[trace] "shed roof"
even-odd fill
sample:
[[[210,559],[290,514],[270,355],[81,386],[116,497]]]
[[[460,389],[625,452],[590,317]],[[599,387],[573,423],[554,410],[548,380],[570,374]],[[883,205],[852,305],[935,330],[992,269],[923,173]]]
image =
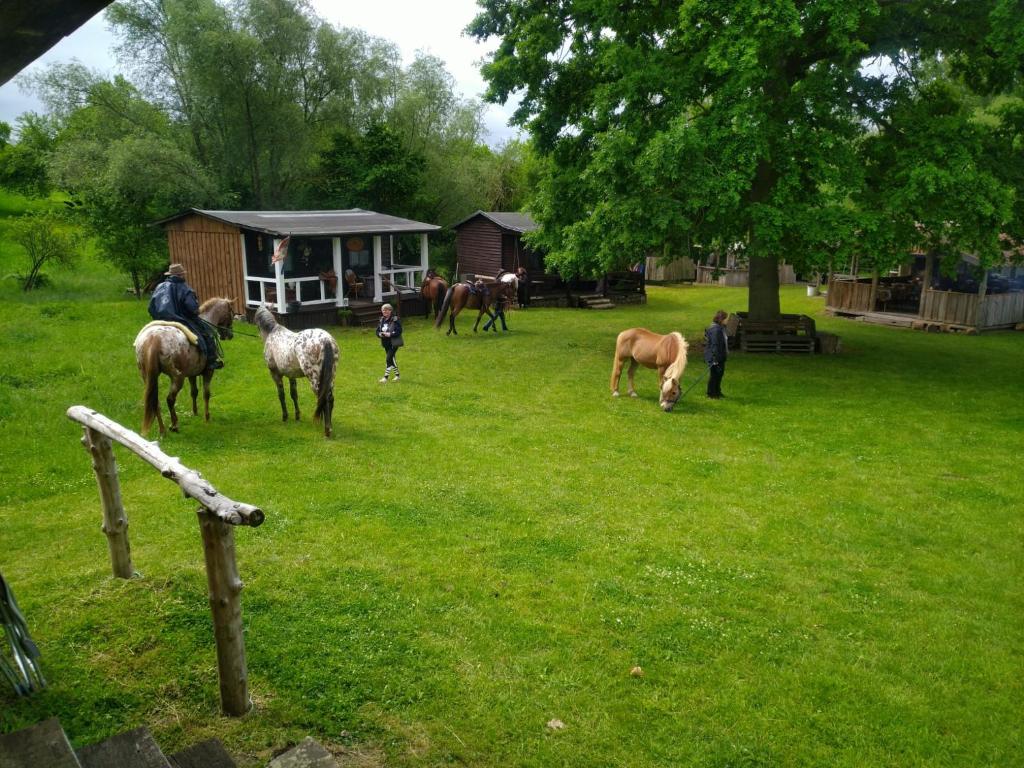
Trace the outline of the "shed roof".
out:
[[[456,228],[478,216],[483,216],[503,229],[523,233],[536,230],[538,226],[529,215],[516,212],[486,212],[480,210],[453,225]]]
[[[244,228],[275,235],[333,235],[378,233],[383,234],[422,233],[440,230],[439,226],[360,209],[313,211],[232,211],[192,209],[157,223],[164,224],[194,213]]]

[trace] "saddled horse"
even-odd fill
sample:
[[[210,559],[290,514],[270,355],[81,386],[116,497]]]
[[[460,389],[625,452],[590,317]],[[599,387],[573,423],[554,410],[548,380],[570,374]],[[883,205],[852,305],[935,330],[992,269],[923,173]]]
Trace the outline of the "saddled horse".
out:
[[[428,273],[421,285],[420,292],[424,302],[425,319],[428,318],[431,311],[433,309],[435,316],[441,311],[442,304],[448,288],[448,283],[441,277],[435,273],[434,274]]]
[[[337,364],[340,354],[337,342],[327,331],[320,329],[309,329],[296,333],[279,324],[270,310],[264,305],[257,310],[255,317],[264,345],[264,357],[271,375],[277,387],[283,420],[289,420],[282,379],[288,376],[290,383],[290,394],[294,405],[295,421],[300,418],[296,378],[307,378],[317,399],[314,421],[323,421],[325,437],[330,437],[332,433],[332,417],[334,401],[334,386]]]
[[[482,316],[486,314],[493,319],[490,308],[496,301],[511,302],[516,296],[516,284],[512,282],[478,283],[473,286],[466,282],[459,282],[449,288],[434,323],[435,328],[440,328],[445,316],[449,312],[449,328],[445,335],[457,334],[455,319],[463,309],[480,309],[472,331],[477,332]]]
[[[621,332],[617,338],[611,382],[612,396],[617,397],[622,367],[626,360],[630,361],[628,372],[628,394],[632,397],[637,397],[634,385],[634,373],[639,365],[657,369],[659,377],[660,398],[659,405],[665,412],[670,412],[680,397],[680,384],[687,361],[688,344],[679,332],[672,332],[666,335],[657,334],[643,328],[633,328]]]
[[[171,386],[166,399],[171,421],[170,431],[178,432],[178,420],[175,408],[176,399],[187,377],[189,381],[193,414],[197,415],[198,377],[203,377],[205,420],[210,421],[209,404],[213,371],[206,371],[207,358],[178,325],[155,320],[143,328],[136,337],[134,344],[138,368],[144,384],[144,410],[142,433],[146,435],[154,418],[158,420],[161,437],[165,435],[165,426],[160,414],[158,386],[161,373],[171,378]],[[199,307],[199,317],[216,327],[221,339],[232,339],[233,300],[224,298],[211,298]]]

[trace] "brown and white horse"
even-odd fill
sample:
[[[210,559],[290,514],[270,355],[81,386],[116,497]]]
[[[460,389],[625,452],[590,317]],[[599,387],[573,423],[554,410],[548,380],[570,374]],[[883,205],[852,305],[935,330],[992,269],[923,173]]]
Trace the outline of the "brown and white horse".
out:
[[[446,293],[443,304],[434,321],[434,327],[440,329],[446,313],[449,313],[449,328],[445,335],[457,334],[455,319],[463,309],[479,309],[473,331],[477,332],[481,318],[486,313],[490,319],[494,317],[490,309],[496,301],[510,304],[516,298],[517,282],[498,282],[481,284],[479,281],[472,291],[469,283],[462,282],[452,285]]]
[[[171,421],[170,431],[178,432],[178,420],[174,404],[186,377],[189,381],[193,414],[197,415],[197,377],[201,375],[203,380],[205,420],[210,421],[209,404],[213,371],[206,371],[207,359],[197,346],[191,344],[185,333],[176,326],[155,322],[147,325],[139,333],[134,342],[137,364],[144,383],[144,410],[142,433],[146,435],[154,418],[158,419],[160,436],[165,436],[165,426],[160,414],[158,385],[161,372],[171,378],[171,386],[166,399]],[[211,298],[200,306],[199,317],[216,327],[222,339],[232,339],[233,300],[224,298]]]
[[[637,397],[634,385],[634,373],[639,365],[658,369],[660,394],[659,406],[666,412],[670,412],[680,397],[680,384],[687,361],[688,344],[679,332],[672,332],[666,335],[657,334],[643,328],[632,328],[622,332],[617,336],[614,362],[611,380],[612,397],[619,397],[618,390],[622,367],[626,360],[631,360],[628,372],[628,394],[632,397]]]
[[[317,399],[314,421],[323,420],[325,437],[330,437],[332,433],[333,391],[337,365],[340,354],[337,342],[327,331],[320,329],[309,329],[296,333],[279,324],[270,310],[264,305],[257,310],[255,317],[264,345],[264,358],[278,391],[283,421],[289,420],[282,379],[287,376],[290,381],[290,394],[294,405],[295,421],[300,418],[296,378],[307,378]]]

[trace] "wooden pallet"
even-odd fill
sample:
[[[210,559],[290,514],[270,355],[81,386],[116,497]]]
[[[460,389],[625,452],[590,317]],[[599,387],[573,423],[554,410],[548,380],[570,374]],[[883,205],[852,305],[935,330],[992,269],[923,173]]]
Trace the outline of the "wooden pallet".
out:
[[[762,352],[775,353],[798,353],[813,354],[815,350],[815,342],[814,337],[801,335],[777,334],[754,334],[744,333],[741,337],[741,349],[746,352],[758,353]]]

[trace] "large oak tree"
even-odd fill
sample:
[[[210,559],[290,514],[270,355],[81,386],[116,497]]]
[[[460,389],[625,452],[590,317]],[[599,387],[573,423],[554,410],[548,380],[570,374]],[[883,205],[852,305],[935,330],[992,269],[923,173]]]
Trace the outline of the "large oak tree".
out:
[[[498,48],[483,68],[492,102],[522,96],[513,121],[528,128],[547,168],[531,209],[542,226],[535,238],[562,273],[588,273],[623,265],[652,249],[678,252],[692,245],[744,249],[750,265],[750,314],[767,319],[779,315],[778,262],[783,258],[807,270],[848,249],[868,248],[867,260],[878,265],[897,260],[921,238],[922,227],[936,226],[931,242],[975,251],[988,263],[998,257],[998,232],[1013,222],[1019,179],[1008,178],[993,153],[1013,145],[991,140],[995,125],[979,121],[927,68],[941,61],[948,76],[986,93],[1011,88],[1021,72],[1024,20],[1019,0],[934,1],[766,0],[688,0],[673,2],[626,0],[480,0],[481,12],[468,29],[478,39],[497,38]]]

